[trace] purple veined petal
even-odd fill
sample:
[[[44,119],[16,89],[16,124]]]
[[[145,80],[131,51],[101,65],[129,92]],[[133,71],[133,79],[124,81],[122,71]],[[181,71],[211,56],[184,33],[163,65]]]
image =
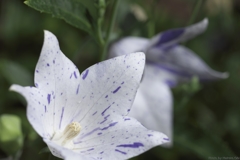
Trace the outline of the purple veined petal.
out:
[[[185,47],[180,45],[176,45],[167,51],[164,52],[160,49],[156,48],[150,49],[147,55],[147,63],[148,65],[152,65],[176,77],[177,81],[187,81],[191,79],[192,77],[197,76],[200,80],[201,81],[208,81],[227,78],[228,77],[228,73],[223,73],[212,70],[205,62],[192,51],[189,49]]]
[[[127,38],[120,39],[120,40],[115,42],[111,44],[109,51],[109,58],[115,57],[118,56],[125,55],[130,53],[139,52],[145,52],[149,43],[149,39],[145,38],[135,37],[125,37]]]
[[[24,96],[27,102],[27,117],[30,123],[40,136],[47,138],[50,138],[53,133],[52,126],[53,125],[52,118],[49,117],[49,113],[47,109],[46,110],[47,100],[46,93],[43,92],[45,91],[41,91],[34,87],[24,87],[17,85],[12,85],[10,88],[11,91],[14,91],[19,93],[23,96]]]
[[[30,97],[32,98],[28,98],[30,89],[23,89],[20,87],[14,88],[12,89],[20,93],[25,97],[29,104],[28,110],[32,110],[28,113],[28,117],[34,117],[33,115],[42,115],[42,118],[35,117],[42,120],[41,121],[41,125],[45,126],[47,133],[47,137],[51,137],[53,133],[59,130],[62,131],[69,122],[65,122],[67,121],[65,113],[69,113],[66,110],[78,107],[79,92],[81,92],[81,88],[80,84],[79,79],[82,79],[77,68],[60,50],[57,38],[49,31],[44,31],[44,43],[42,49],[35,71],[35,84],[37,84],[36,88],[32,87],[35,94]],[[32,104],[34,99],[34,103],[39,103],[41,109],[43,108],[44,113],[40,112],[36,109],[31,109],[36,107]],[[36,118],[29,118],[30,123],[36,128],[35,122],[31,122]],[[41,134],[37,132],[42,136],[46,138],[46,135]]]
[[[46,93],[46,95],[42,95],[47,98],[48,103],[46,104],[46,108],[50,117],[53,118],[50,120],[53,124],[53,131],[59,130],[63,130],[65,127],[63,122],[65,118],[65,111],[68,107],[75,106],[79,103],[77,100],[79,95],[77,94],[81,91],[81,87],[79,83],[79,79],[81,79],[79,72],[76,66],[61,52],[57,38],[52,33],[48,31],[44,31],[44,43],[42,49],[35,71],[35,81],[38,85],[38,89],[42,91],[43,89]]]
[[[79,92],[79,99],[78,97],[79,104],[75,108],[67,109],[66,108],[65,112],[68,117],[64,117],[69,120],[62,122],[64,123],[68,123],[72,121],[78,121],[81,125],[84,130],[79,136],[81,137],[95,129],[95,128],[91,126],[98,124],[100,128],[107,127],[110,122],[113,121],[115,115],[126,115],[131,107],[135,97],[137,90],[139,86],[143,71],[145,63],[145,54],[140,52],[139,53],[135,53],[121,56],[101,62],[92,66],[88,68],[88,74],[84,79],[80,79],[81,88],[81,92]],[[83,76],[85,72],[84,70]]]
[[[167,49],[173,45],[183,42],[187,41],[187,40],[191,39],[205,31],[206,28],[208,24],[208,20],[206,17],[205,19],[197,23],[184,28],[173,29],[162,32],[157,35],[151,39],[150,44],[147,49],[155,47],[163,49]]]
[[[169,138],[165,135],[159,132],[152,131],[147,129],[141,125],[138,121],[131,117],[115,116],[114,121],[115,119],[118,123],[107,129],[106,130],[100,129],[79,142],[75,142],[74,150],[83,154],[86,156],[91,156],[96,159],[114,159],[112,160],[121,159],[127,159],[138,155],[148,150],[153,147],[169,142]],[[101,130],[102,134],[96,134]]]
[[[35,84],[38,84],[37,87],[22,87],[14,84],[10,89],[18,92],[24,96],[28,103],[28,118],[30,122],[37,131],[44,139],[53,154],[58,157],[69,159],[70,148],[75,153],[79,154],[78,158],[82,159],[81,155],[96,159],[103,156],[108,157],[104,151],[98,152],[102,145],[114,153],[119,153],[119,157],[123,159],[137,155],[155,146],[170,141],[167,137],[161,133],[149,131],[141,125],[136,120],[124,116],[128,114],[133,102],[142,77],[145,61],[145,54],[140,52],[121,56],[99,63],[88,68],[80,75],[77,69],[70,60],[63,55],[59,48],[57,38],[51,33],[45,30],[45,36],[43,48],[35,72]],[[63,134],[68,134],[72,132],[72,128],[67,128],[68,133],[62,133],[67,125],[77,125],[77,129],[74,134],[79,134],[74,140],[70,139],[64,139]],[[112,142],[116,134],[117,137],[122,136],[126,139],[115,145],[114,151],[108,142]],[[112,134],[112,130],[120,131],[110,137],[105,135]],[[129,132],[128,127],[132,127],[135,133],[133,134]],[[95,136],[99,137],[93,141]],[[68,148],[62,148],[63,145]],[[48,142],[52,139],[52,143]],[[71,148],[75,144],[75,148]],[[130,148],[135,150],[128,150]]]
[[[170,78],[166,76],[163,72],[154,73],[154,68],[146,65],[145,70],[145,74],[137,93],[134,103],[131,110],[129,114],[130,117],[133,117],[137,119],[144,126],[148,129],[157,131],[161,132],[165,134],[169,137],[170,141],[169,140],[168,146],[171,146],[173,141],[172,136],[172,125],[173,127],[172,120],[172,109],[173,101],[172,94],[170,88],[167,83],[164,82]],[[161,76],[162,80],[159,80]]]

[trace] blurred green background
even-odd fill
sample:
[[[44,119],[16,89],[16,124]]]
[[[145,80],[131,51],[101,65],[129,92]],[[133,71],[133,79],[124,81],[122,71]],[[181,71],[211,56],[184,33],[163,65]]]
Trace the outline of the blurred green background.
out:
[[[240,109],[239,105],[240,99],[240,16],[240,0],[203,0],[200,10],[193,23],[200,21],[207,16],[209,19],[209,25],[206,31],[201,35],[190,41],[184,44],[194,51],[211,67],[216,70],[229,72],[230,76],[228,79],[204,84],[202,84],[196,89],[191,85],[196,85],[194,82],[180,86],[174,89],[174,147],[169,149],[157,147],[133,159],[135,160],[154,159],[164,160],[193,159],[205,159],[231,157],[236,159],[240,159]],[[33,159],[37,160],[44,159],[57,159],[46,151],[46,146],[41,139],[32,128],[26,118],[26,102],[21,96],[8,90],[11,84],[15,83],[26,86],[33,85],[34,71],[41,49],[43,41],[43,29],[48,30],[52,32],[57,36],[60,43],[61,50],[77,65],[80,71],[99,61],[99,48],[96,41],[84,32],[69,25],[62,20],[56,19],[50,15],[39,12],[25,5],[22,0],[0,0],[0,115],[12,114],[18,116],[21,121],[20,127],[22,131],[23,139],[23,143],[13,142],[10,146],[19,145],[15,159],[28,160]],[[151,37],[156,34],[167,29],[183,27],[188,25],[190,19],[197,1],[189,0],[121,0],[118,12],[118,16],[111,39],[132,35],[146,37]],[[10,158],[6,149],[10,151],[12,148],[6,145],[4,149],[0,149],[0,160]],[[108,24],[111,7],[106,12],[105,24]],[[145,17],[139,13],[139,9],[145,13]],[[109,6],[111,6],[111,0],[109,0]],[[3,142],[0,147],[4,148]]]

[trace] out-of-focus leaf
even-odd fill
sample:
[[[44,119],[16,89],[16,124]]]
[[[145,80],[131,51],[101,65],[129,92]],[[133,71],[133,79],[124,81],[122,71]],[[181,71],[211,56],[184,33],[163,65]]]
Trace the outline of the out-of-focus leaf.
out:
[[[20,65],[14,62],[7,60],[0,60],[0,72],[5,79],[11,84],[13,83],[25,86],[33,84],[33,77],[32,77],[30,72]]]
[[[86,10],[85,6],[87,6],[91,15],[92,16],[96,17],[96,14],[94,10],[94,5],[93,3],[91,8],[89,4],[92,0],[88,2],[83,0],[29,0],[24,2],[31,7],[41,12],[45,12],[51,14],[55,17],[63,19],[68,23],[74,26],[87,32],[92,35],[92,27],[86,16]]]
[[[96,0],[79,0],[79,2],[83,4],[89,11],[91,15],[93,18],[94,19],[96,20],[98,17],[98,11],[97,6],[96,2],[95,4]]]
[[[18,151],[22,148],[23,144],[23,137],[21,129],[21,121],[19,117],[15,115],[5,114],[0,116],[0,145],[1,149],[9,155],[15,154]]]
[[[196,77],[194,76],[191,80],[190,82],[182,84],[177,87],[173,89],[173,93],[175,98],[174,100],[175,110],[177,112],[186,112],[182,109],[187,106],[186,105],[197,92],[201,90],[202,87],[199,81],[198,77]]]
[[[213,157],[220,156],[222,157],[233,156],[231,157],[235,156],[234,154],[229,148],[221,139],[218,135],[214,135],[210,132],[205,130],[202,130],[198,133],[202,133],[201,135],[197,137],[195,136],[191,133],[186,130],[185,131],[185,132],[181,134],[179,131],[177,135],[176,133],[174,139],[177,146],[182,147],[204,159],[206,159],[209,157]]]
[[[45,153],[49,153],[50,151],[48,147],[45,147],[39,151],[39,154]]]
[[[23,136],[31,141],[32,141],[36,140],[39,136],[33,128],[29,122],[26,116],[26,110],[18,109],[21,107],[19,106],[13,106],[16,108],[13,110],[14,109],[8,110],[8,113],[15,115],[16,115],[21,119],[22,129]],[[24,98],[23,100],[25,101]]]

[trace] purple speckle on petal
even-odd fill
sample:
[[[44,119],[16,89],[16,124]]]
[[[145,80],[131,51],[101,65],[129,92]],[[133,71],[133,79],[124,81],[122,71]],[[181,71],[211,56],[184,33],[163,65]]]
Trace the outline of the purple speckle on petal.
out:
[[[48,62],[47,65],[48,66],[50,66]]]
[[[111,107],[111,105],[107,107],[101,114],[103,117],[105,113],[105,112]]]
[[[46,104],[44,107],[45,112],[46,114],[47,109],[46,108]]]
[[[61,128],[61,124],[64,112],[64,107],[62,107],[62,111],[60,119],[59,128],[60,129]]]
[[[74,76],[77,80],[77,75],[75,71],[74,72]]]
[[[80,139],[82,139],[92,134],[100,129],[99,127],[97,128],[96,128],[89,132],[81,136]],[[77,144],[81,142],[81,141],[77,142],[74,142],[74,144]]]
[[[103,133],[99,132],[98,135],[101,135]]]
[[[48,104],[50,104],[51,98],[51,94],[48,94],[47,96]]]
[[[125,118],[124,121],[130,120],[130,118]]]
[[[120,86],[116,88],[112,93],[114,93],[114,94],[119,91],[119,89],[122,87]]]
[[[148,134],[148,137],[154,136],[152,134]]]
[[[89,70],[86,70],[84,74],[83,73],[82,78],[83,80],[87,77]]]
[[[115,151],[123,154],[126,155],[128,153],[118,150],[119,149],[115,149]]]
[[[106,95],[105,98],[108,98],[108,95]]]
[[[105,116],[103,121],[99,123],[102,124],[107,121],[107,118],[111,115],[106,115],[108,116]]]
[[[115,125],[119,122],[114,122],[110,124],[108,125],[110,126],[102,128],[101,130],[105,130],[109,128],[110,127],[116,126]]]
[[[97,111],[93,113],[92,116],[94,116],[97,112]]]
[[[163,140],[169,141],[169,138],[163,138]]]
[[[95,149],[93,148],[89,149],[86,151],[91,151]]]
[[[90,135],[99,130],[106,130],[110,127],[116,126],[115,125],[119,122],[112,122],[114,123],[109,124],[109,126],[102,128],[102,129],[98,127],[99,128],[96,128],[89,132],[81,136],[79,139],[80,140]],[[79,142],[74,142],[74,144],[77,144],[81,142],[82,141],[77,141]]]
[[[81,85],[78,85],[76,92],[77,95],[79,91],[79,86]]]
[[[143,144],[139,142],[136,142],[132,144],[124,144],[116,146],[117,147],[123,147],[126,148],[124,147],[133,148],[137,148],[145,146]]]

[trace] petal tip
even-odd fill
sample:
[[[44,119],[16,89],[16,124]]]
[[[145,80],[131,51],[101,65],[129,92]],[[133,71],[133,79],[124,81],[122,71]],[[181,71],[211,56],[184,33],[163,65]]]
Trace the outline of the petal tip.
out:
[[[227,72],[222,72],[212,71],[210,74],[216,79],[227,79],[229,77],[229,73]]]
[[[15,84],[14,84],[10,86],[9,91],[17,91],[20,86]]]
[[[55,35],[51,32],[47,30],[44,30],[44,37],[45,39],[49,37],[55,37]]]
[[[195,29],[199,30],[199,34],[200,33],[206,30],[206,29],[208,25],[208,18],[204,18],[203,20],[197,23],[192,25]]]
[[[44,49],[47,48],[55,49],[59,50],[60,49],[59,47],[59,43],[57,37],[51,32],[47,30],[44,30],[44,40],[43,42],[42,53]]]
[[[145,58],[145,53],[143,52],[135,52],[135,54],[139,54],[139,56],[141,56]]]
[[[209,21],[208,22],[208,18],[205,18],[202,20],[202,24],[205,26],[207,26]]]
[[[223,72],[222,74],[222,78],[225,79],[229,77],[229,73],[227,72]]]

